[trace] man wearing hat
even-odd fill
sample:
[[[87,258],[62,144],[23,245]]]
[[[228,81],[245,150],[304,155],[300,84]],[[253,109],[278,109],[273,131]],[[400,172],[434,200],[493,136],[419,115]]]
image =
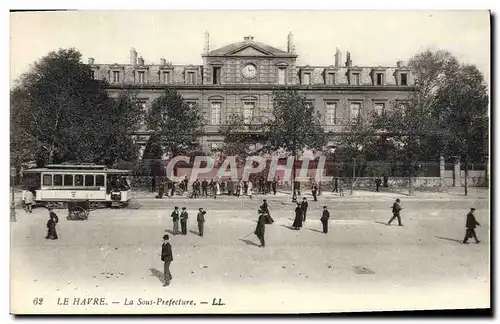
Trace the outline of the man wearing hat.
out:
[[[174,210],[171,215],[173,222],[173,234],[176,235],[180,233],[179,230],[179,211],[177,205],[176,207],[175,205]]]
[[[266,213],[266,224],[272,224],[274,221],[270,215],[270,212],[268,207],[267,200],[265,199],[263,199],[263,203],[260,207],[260,211],[261,209],[265,215]]]
[[[307,221],[306,220],[307,211],[308,207],[308,203],[306,197],[303,197],[303,201],[300,203],[300,207],[302,211],[303,222]]]
[[[387,225],[391,226],[390,225],[391,223],[396,217],[398,220],[398,224],[399,226],[403,226],[401,223],[400,211],[402,210],[401,206],[400,205],[400,200],[398,197],[392,207],[392,209],[393,217],[390,219]]]
[[[188,214],[186,210],[186,207],[182,207],[182,211],[180,215],[180,218],[182,235],[186,235],[187,233],[187,224]]]
[[[327,211],[327,206],[323,206],[323,211],[321,219],[320,219],[322,223],[323,227],[323,233],[326,234],[328,233],[328,222],[330,215],[328,209]]]
[[[467,214],[466,223],[466,233],[464,238],[463,241],[464,244],[468,244],[468,239],[473,237],[475,239],[476,243],[480,243],[480,242],[477,237],[475,231],[476,226],[482,226],[477,221],[474,215],[475,209],[476,208],[471,208],[469,213]]]
[[[162,250],[161,255],[161,259],[164,263],[164,285],[162,286],[167,286],[169,285],[171,280],[172,280],[172,276],[170,272],[170,264],[173,260],[172,248],[169,242],[169,235],[164,235],[163,238]]]
[[[204,227],[205,218],[204,216],[206,213],[207,212],[202,209],[204,208],[199,208],[199,212],[197,216],[197,221],[198,225],[199,235],[201,237],[203,237],[203,233]]]
[[[256,228],[254,232],[254,233],[258,238],[261,244],[260,247],[264,248],[265,246],[265,240],[264,236],[265,234],[266,214],[262,209],[259,209],[258,214],[259,212],[259,216]]]

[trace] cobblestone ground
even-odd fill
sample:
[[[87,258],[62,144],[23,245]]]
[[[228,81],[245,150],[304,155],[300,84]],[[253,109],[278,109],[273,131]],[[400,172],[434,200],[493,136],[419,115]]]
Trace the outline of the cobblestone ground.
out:
[[[266,248],[259,248],[257,238],[252,234],[256,224],[256,210],[261,201],[260,197],[253,199],[233,199],[201,200],[173,199],[152,203],[167,207],[150,206],[146,208],[113,210],[105,209],[92,211],[88,221],[68,221],[60,209],[59,241],[44,240],[47,212],[40,208],[28,215],[18,209],[18,221],[11,224],[11,281],[12,311],[51,313],[86,312],[94,313],[113,312],[127,313],[286,312],[322,312],[357,310],[488,307],[490,302],[489,241],[489,218],[488,199],[433,200],[403,199],[403,227],[385,225],[390,216],[391,197],[381,200],[344,200],[311,202],[307,221],[300,231],[290,229],[293,219],[293,205],[286,200],[269,198],[271,213],[276,223],[266,226]],[[187,236],[170,236],[175,258],[171,268],[173,276],[172,285],[162,287],[163,264],[160,259],[162,236],[171,230],[170,211],[174,205],[187,206],[190,213]],[[464,233],[465,215],[471,205],[476,207],[477,220],[483,225],[476,231],[482,243],[465,245],[460,243]],[[190,307],[137,306],[138,298],[150,299],[163,298],[193,299],[197,306]],[[57,306],[58,298],[105,297],[108,306]],[[320,210],[325,202],[331,211],[330,232],[326,235],[321,233]],[[196,210],[200,206],[208,211],[204,237],[197,236]],[[212,306],[213,298],[221,298],[225,306]],[[33,299],[44,298],[43,305],[33,305]],[[136,301],[134,305],[124,306],[125,298]]]

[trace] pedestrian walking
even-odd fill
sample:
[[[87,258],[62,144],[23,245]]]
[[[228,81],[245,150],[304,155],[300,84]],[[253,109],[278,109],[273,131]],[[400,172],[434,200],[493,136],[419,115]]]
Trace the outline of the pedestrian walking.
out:
[[[265,211],[259,210],[259,216],[256,228],[254,232],[254,234],[258,237],[261,244],[260,247],[264,248],[265,246],[265,230],[266,216],[264,212]]]
[[[300,205],[302,212],[303,222],[307,221],[306,220],[308,205],[308,203],[306,197],[303,197],[303,201],[300,204]]]
[[[266,195],[271,192],[271,188],[272,182],[268,180],[266,182],[266,189],[265,193]]]
[[[202,192],[202,196],[203,194],[206,198],[208,195],[207,189],[208,187],[208,183],[206,179],[203,179],[202,184],[201,182]],[[212,181],[213,183],[213,180]]]
[[[340,196],[344,196],[344,189],[343,182],[344,181],[340,180],[339,179],[338,184],[337,190]]]
[[[220,184],[220,189],[221,195],[225,195],[226,191],[226,183],[223,179]]]
[[[173,223],[173,234],[176,235],[180,233],[179,230],[179,209],[177,205],[176,207],[175,205],[174,210],[171,214],[172,219]]]
[[[481,242],[477,238],[475,230],[476,226],[481,226],[479,222],[477,222],[477,221],[474,214],[475,210],[475,208],[471,208],[469,213],[467,214],[466,219],[466,233],[464,238],[463,241],[464,244],[468,244],[468,239],[470,238],[474,238],[476,242],[476,244]]]
[[[188,212],[186,211],[186,207],[182,207],[182,211],[180,215],[180,218],[182,235],[187,235],[187,228]]]
[[[163,237],[163,241],[161,253],[161,259],[164,263],[164,282],[163,286],[167,286],[169,285],[171,280],[172,280],[172,276],[170,270],[170,265],[173,260],[173,255],[171,246],[169,242],[169,235],[164,235]]]
[[[29,190],[26,190],[25,195],[25,209],[27,213],[32,213],[33,195],[33,193],[30,188]]]
[[[49,211],[49,219],[46,224],[47,228],[47,234],[46,239],[56,240],[58,237],[56,229],[56,226],[59,220],[58,216],[53,211],[53,209],[49,207],[48,209]]]
[[[400,200],[398,197],[394,203],[392,207],[392,210],[393,216],[389,221],[387,225],[390,225],[393,220],[397,218],[398,220],[398,224],[399,226],[403,226],[401,222],[400,212],[402,209],[400,205]]]
[[[312,193],[312,194],[314,201],[317,201],[318,186],[316,182],[314,182],[311,189]]]
[[[252,197],[253,185],[252,181],[248,181],[247,190],[247,194],[251,200]]]
[[[339,180],[340,179],[336,178],[334,180],[334,185],[333,192],[335,193],[339,193]]]
[[[175,194],[175,183],[174,181],[170,181],[170,197],[173,197]]]
[[[274,221],[270,215],[270,212],[268,206],[266,198],[265,200],[264,198],[263,203],[260,207],[260,211],[261,209],[267,215],[266,220],[266,224],[272,224]]]
[[[276,195],[277,189],[277,181],[276,176],[273,180],[272,185],[273,194]]]
[[[376,188],[376,192],[379,192],[379,188],[382,182],[380,178],[377,178],[375,181]]]
[[[302,226],[303,218],[301,206],[298,202],[295,209],[295,218],[292,226],[295,230],[299,230]]]
[[[199,208],[199,212],[197,216],[197,221],[198,225],[199,235],[201,237],[203,237],[204,230],[204,226],[205,218],[206,211],[203,210],[203,208]]]
[[[323,211],[322,216],[320,219],[322,223],[323,229],[323,233],[326,234],[328,233],[328,225],[330,214],[327,208],[327,206],[323,206]]]

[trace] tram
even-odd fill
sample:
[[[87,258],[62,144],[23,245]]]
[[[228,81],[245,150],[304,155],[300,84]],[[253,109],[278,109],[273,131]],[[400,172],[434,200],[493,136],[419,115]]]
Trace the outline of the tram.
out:
[[[58,208],[66,207],[70,202],[89,201],[91,208],[106,207],[121,207],[127,205],[131,197],[130,181],[128,177],[130,174],[130,170],[109,169],[105,166],[92,164],[56,164],[41,168],[37,168],[24,170],[22,183],[23,191],[23,202],[25,197],[25,193],[29,190],[33,193],[34,201],[36,205]]]

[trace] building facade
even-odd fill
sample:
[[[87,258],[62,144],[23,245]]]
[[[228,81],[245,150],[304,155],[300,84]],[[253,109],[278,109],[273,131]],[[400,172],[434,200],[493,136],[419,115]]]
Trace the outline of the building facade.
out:
[[[245,36],[243,40],[211,51],[209,43],[209,34],[205,32],[205,42],[202,57],[202,65],[175,65],[162,58],[159,64],[147,64],[134,48],[130,52],[130,62],[126,64],[96,64],[94,58],[89,58],[88,62],[96,79],[106,79],[109,83],[109,91],[112,96],[116,96],[125,89],[135,90],[144,110],[169,87],[175,88],[183,97],[188,104],[197,105],[206,118],[205,135],[200,139],[204,150],[214,149],[222,143],[223,139],[219,131],[220,127],[232,113],[242,114],[247,123],[271,113],[273,91],[278,89],[292,87],[302,92],[321,116],[323,126],[331,141],[342,132],[346,124],[355,118],[367,116],[373,112],[380,113],[394,101],[405,100],[413,89],[413,77],[411,71],[399,61],[392,67],[363,67],[354,65],[349,52],[346,53],[346,60],[342,63],[342,55],[338,49],[332,57],[332,66],[296,65],[298,55],[295,48],[292,33],[288,35],[286,50],[282,50],[254,40],[252,36]],[[144,128],[135,138],[144,147],[148,138],[148,131]]]

